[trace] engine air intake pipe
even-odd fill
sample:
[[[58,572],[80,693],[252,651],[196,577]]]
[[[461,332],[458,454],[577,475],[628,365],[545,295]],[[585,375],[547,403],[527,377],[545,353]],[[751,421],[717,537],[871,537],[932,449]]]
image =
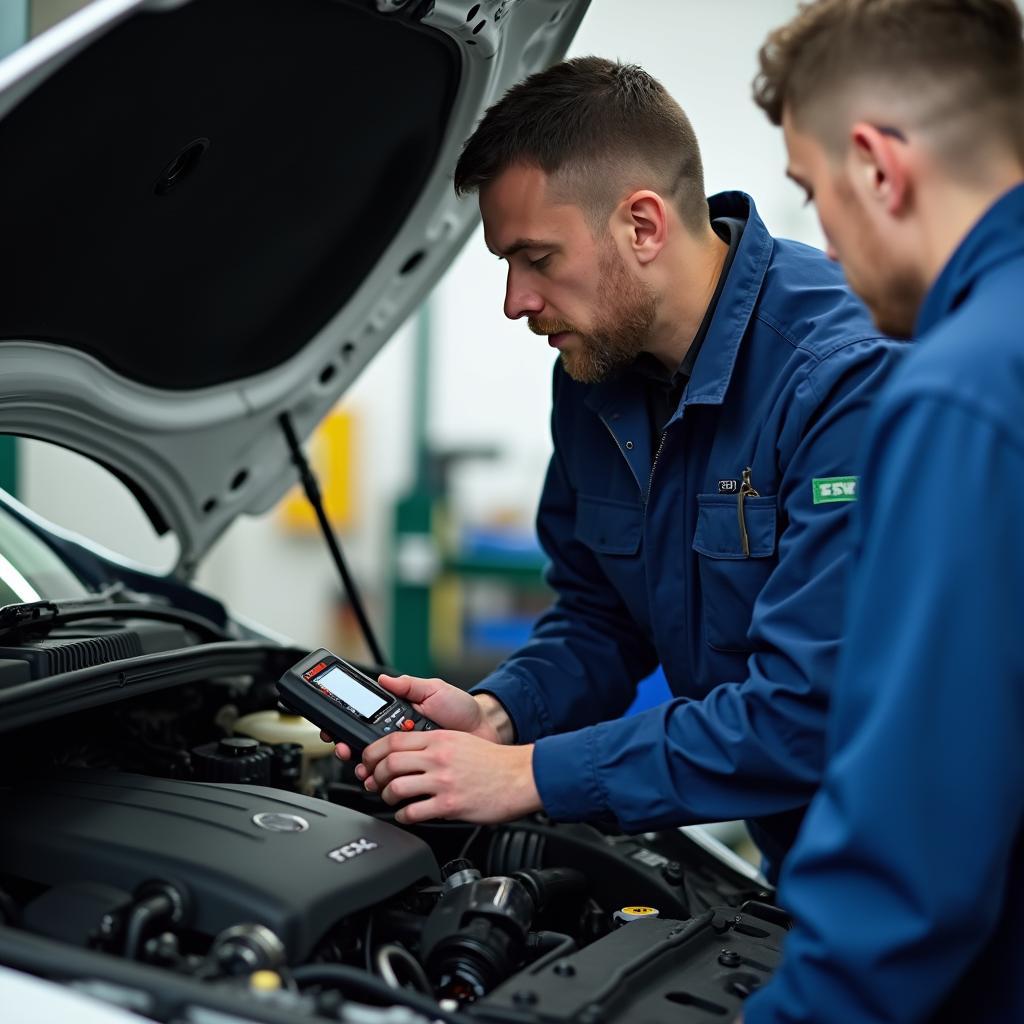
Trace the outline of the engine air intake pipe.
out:
[[[480,998],[515,971],[525,953],[535,914],[552,900],[568,896],[582,896],[586,886],[585,876],[572,869],[554,868],[520,872],[513,877],[472,878],[475,872],[464,870],[452,872],[446,883],[446,891],[429,916],[422,937],[422,956],[429,977],[441,996],[469,1002]],[[460,876],[467,880],[448,888]]]

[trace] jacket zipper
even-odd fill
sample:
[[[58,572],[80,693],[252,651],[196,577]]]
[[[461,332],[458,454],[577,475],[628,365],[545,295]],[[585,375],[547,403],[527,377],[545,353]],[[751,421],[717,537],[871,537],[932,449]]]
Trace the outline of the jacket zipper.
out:
[[[647,493],[644,497],[645,510],[649,501],[655,473],[659,458],[664,447],[667,435],[667,430],[662,432],[652,463],[648,483]]]
[[[746,527],[744,505],[746,497],[760,497],[759,492],[753,487],[751,477],[752,471],[750,467],[743,469],[742,480],[737,497],[737,507],[739,530],[743,554],[745,558],[750,558],[750,549],[748,533]]]

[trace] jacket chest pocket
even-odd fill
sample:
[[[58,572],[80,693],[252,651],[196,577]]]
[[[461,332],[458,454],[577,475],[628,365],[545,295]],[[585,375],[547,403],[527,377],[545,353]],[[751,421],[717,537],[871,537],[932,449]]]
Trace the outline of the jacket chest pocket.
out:
[[[698,495],[698,519],[692,546],[698,557],[702,597],[705,641],[713,649],[731,652],[746,652],[752,650],[748,635],[754,604],[776,564],[776,526],[777,512],[775,496],[750,497],[744,498],[744,521],[750,553],[745,553],[736,497],[716,494]]]

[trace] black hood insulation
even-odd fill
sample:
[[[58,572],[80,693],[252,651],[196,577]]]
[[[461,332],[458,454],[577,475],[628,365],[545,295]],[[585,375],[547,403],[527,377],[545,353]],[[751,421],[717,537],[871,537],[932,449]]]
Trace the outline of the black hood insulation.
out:
[[[282,364],[315,335],[355,292],[406,219],[437,159],[457,89],[461,65],[456,46],[444,35],[355,0],[195,0],[176,10],[136,14],[75,56],[0,122],[0,276],[4,282],[0,340],[44,340],[84,350],[129,379],[161,389],[195,389],[249,377]]]

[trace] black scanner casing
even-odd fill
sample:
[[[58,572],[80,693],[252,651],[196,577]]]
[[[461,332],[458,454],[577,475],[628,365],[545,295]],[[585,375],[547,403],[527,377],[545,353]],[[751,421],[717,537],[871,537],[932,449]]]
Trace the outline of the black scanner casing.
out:
[[[345,742],[351,748],[353,759],[360,759],[365,748],[387,734],[382,726],[374,723],[398,709],[407,717],[417,722],[416,731],[438,728],[434,723],[417,714],[410,704],[390,693],[357,668],[326,649],[321,648],[313,652],[286,672],[276,684],[282,704],[321,728],[337,742]],[[324,673],[335,663],[353,674],[366,686],[390,702],[374,718],[373,722],[368,722],[334,705],[329,698],[321,695],[303,676],[321,662],[325,663]]]

